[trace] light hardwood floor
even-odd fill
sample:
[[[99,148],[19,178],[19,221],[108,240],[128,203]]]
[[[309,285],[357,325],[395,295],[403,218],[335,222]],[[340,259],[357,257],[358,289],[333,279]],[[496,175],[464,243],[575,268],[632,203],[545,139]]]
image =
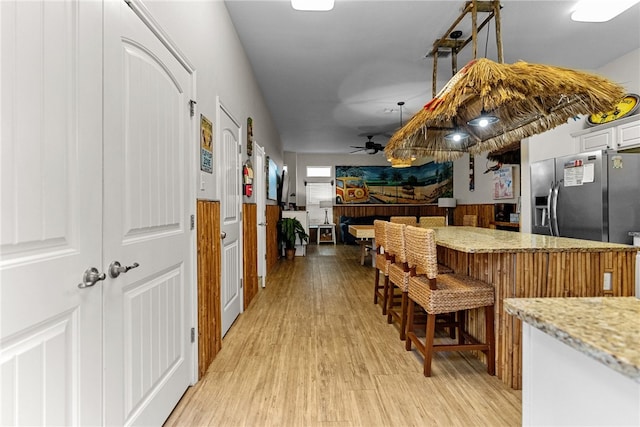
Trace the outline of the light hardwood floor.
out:
[[[298,257],[293,261],[282,260],[268,277],[265,289],[261,289],[249,308],[239,317],[223,340],[222,349],[201,381],[187,391],[165,425],[258,426],[428,426],[444,425],[476,426],[521,425],[521,392],[508,389],[498,379],[487,374],[485,366],[471,356],[455,353],[437,353],[434,358],[432,378],[422,376],[422,357],[415,349],[408,353],[399,339],[397,325],[388,325],[379,305],[373,305],[373,269],[368,265],[360,266],[358,246],[310,245],[306,257]]]

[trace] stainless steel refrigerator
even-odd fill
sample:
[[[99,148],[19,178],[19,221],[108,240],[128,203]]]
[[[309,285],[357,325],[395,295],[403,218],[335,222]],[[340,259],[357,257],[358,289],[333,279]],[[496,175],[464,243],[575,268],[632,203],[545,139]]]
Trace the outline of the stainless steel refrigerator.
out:
[[[595,151],[532,163],[531,168],[532,202],[532,233],[620,243],[632,244],[633,239],[628,232],[640,230],[640,154]]]

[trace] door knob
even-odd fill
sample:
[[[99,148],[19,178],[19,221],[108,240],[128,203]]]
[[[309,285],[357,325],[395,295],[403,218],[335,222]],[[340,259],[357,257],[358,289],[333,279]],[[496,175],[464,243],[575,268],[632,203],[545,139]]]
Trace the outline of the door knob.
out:
[[[118,261],[114,261],[110,264],[109,269],[109,274],[111,278],[116,278],[122,273],[126,273],[130,270],[139,267],[139,263],[135,262],[130,266],[120,266],[122,265]]]
[[[257,224],[260,226],[266,226],[269,224],[266,222],[262,222]]]
[[[98,282],[106,279],[106,273],[99,273],[98,269],[94,267],[91,267],[84,271],[83,282],[77,285],[81,289],[94,286]]]
[[[227,234],[225,234],[227,233],[223,231],[222,233],[221,231],[221,239],[225,239]]]

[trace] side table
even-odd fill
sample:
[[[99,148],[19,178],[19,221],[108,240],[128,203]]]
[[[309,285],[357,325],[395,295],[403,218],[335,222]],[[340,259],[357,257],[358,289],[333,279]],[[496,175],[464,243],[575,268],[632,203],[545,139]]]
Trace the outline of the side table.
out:
[[[335,245],[336,244],[335,227],[336,223],[330,223],[328,224],[317,224],[317,244],[327,242],[331,242]]]

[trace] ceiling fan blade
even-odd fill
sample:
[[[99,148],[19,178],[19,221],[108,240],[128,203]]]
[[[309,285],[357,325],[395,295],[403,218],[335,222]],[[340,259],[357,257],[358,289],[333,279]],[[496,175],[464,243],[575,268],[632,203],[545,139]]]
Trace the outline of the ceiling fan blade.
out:
[[[357,148],[359,149],[350,152],[351,154],[354,153],[361,151],[365,150],[363,149],[365,148],[351,147],[353,148]]]

